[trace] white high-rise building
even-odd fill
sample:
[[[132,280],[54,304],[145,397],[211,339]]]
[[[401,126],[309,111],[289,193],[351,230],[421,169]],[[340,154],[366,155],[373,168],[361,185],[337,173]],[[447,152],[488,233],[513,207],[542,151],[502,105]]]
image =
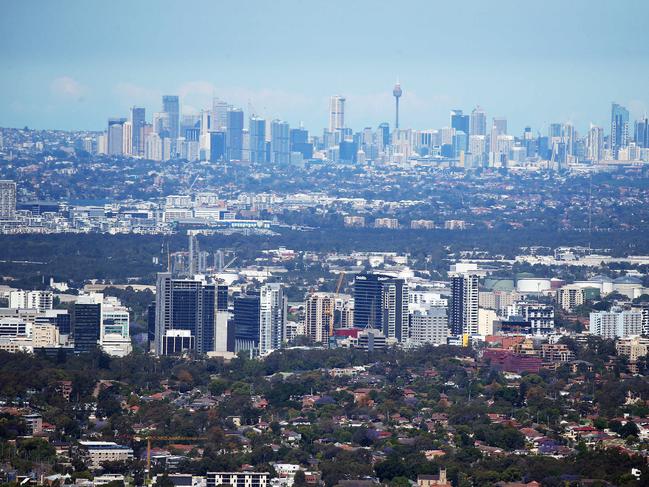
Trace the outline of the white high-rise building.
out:
[[[487,146],[486,141],[486,136],[482,135],[471,135],[469,138],[469,152],[477,155],[480,154],[485,154]]]
[[[103,133],[98,135],[97,140],[97,147],[96,151],[98,155],[99,154],[104,155],[108,153],[108,138],[106,133]]]
[[[11,220],[15,218],[16,202],[16,184],[14,181],[6,180],[0,180],[0,220]]]
[[[344,122],[345,98],[339,95],[335,95],[330,98],[329,123],[329,132],[333,133],[337,130],[343,129],[345,125]]]
[[[479,105],[471,112],[470,119],[470,126],[469,135],[472,136],[474,135],[479,136],[487,136],[486,128],[487,122],[486,114],[483,109]]]
[[[446,308],[430,307],[432,308],[421,308],[414,311],[410,316],[410,342],[415,345],[432,344],[446,344],[449,333],[447,312]]]
[[[225,131],[227,128],[227,111],[233,107],[225,102],[217,98],[213,98],[213,103],[212,116],[211,131],[217,131],[221,130]]]
[[[50,291],[45,291],[37,290],[31,291],[20,290],[16,291],[11,291],[9,297],[9,308],[20,309],[35,309],[39,311],[50,310],[53,308],[53,293]]]
[[[128,121],[123,124],[122,129],[122,153],[125,155],[133,155],[133,124]]]
[[[145,146],[145,158],[149,160],[158,161],[162,161],[162,140],[158,134],[153,132],[146,137]]]
[[[642,313],[637,311],[631,311],[627,310],[623,311],[614,308],[609,311],[590,312],[590,333],[600,336],[607,339],[624,338],[631,336],[642,335]]]
[[[280,349],[284,340],[287,314],[287,303],[282,284],[278,283],[270,283],[262,286],[260,291],[259,354],[263,356],[268,354],[275,350]]]
[[[587,147],[587,151],[588,159],[594,162],[597,162],[603,159],[603,140],[604,136],[602,128],[591,124],[588,134]]]

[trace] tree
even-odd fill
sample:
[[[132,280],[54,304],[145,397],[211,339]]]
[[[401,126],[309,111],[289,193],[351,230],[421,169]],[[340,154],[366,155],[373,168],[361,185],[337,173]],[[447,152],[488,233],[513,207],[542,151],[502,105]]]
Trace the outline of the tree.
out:
[[[169,477],[167,473],[166,472],[162,475],[158,475],[156,479],[155,486],[158,487],[175,487],[174,483],[173,482]]]
[[[297,470],[294,477],[294,487],[306,487],[307,483],[305,474],[303,470]]]

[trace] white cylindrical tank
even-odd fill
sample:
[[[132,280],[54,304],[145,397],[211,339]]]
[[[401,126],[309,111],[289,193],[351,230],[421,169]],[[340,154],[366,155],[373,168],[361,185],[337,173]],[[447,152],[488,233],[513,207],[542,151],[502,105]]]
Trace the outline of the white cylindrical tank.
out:
[[[551,288],[551,280],[546,278],[522,278],[517,281],[517,291],[524,293],[540,293],[549,291]]]

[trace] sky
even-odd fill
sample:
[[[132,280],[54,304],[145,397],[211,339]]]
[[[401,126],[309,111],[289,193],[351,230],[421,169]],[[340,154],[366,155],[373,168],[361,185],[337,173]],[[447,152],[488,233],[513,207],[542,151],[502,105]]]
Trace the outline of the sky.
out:
[[[190,113],[210,106],[214,95],[257,116],[284,119],[318,133],[328,124],[328,98],[336,93],[346,97],[346,125],[357,130],[385,121],[394,124],[393,85],[398,78],[402,88],[400,126],[425,129],[449,126],[449,110],[458,108],[468,112],[479,104],[490,116],[507,116],[510,134],[518,134],[528,125],[544,133],[551,122],[572,122],[583,133],[591,122],[608,127],[611,101],[628,106],[634,119],[649,111],[649,3],[645,0],[450,1],[402,0],[397,2],[356,0],[243,0],[227,1],[109,0],[3,0],[0,4],[0,127],[104,130],[108,117],[127,116],[130,105],[146,106],[149,121],[153,112],[161,110],[161,94],[179,94],[183,112]]]

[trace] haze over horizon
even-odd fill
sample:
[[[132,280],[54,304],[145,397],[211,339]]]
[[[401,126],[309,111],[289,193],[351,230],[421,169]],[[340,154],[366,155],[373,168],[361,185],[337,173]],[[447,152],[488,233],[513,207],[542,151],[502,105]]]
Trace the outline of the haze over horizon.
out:
[[[179,94],[185,114],[210,106],[213,95],[262,117],[281,118],[296,126],[301,122],[315,134],[327,125],[328,97],[339,93],[347,98],[346,125],[358,129],[385,121],[394,124],[392,88],[397,77],[402,83],[401,126],[421,129],[447,126],[450,109],[460,108],[468,112],[478,104],[491,116],[507,116],[510,133],[519,133],[526,124],[543,132],[550,122],[573,122],[582,133],[590,122],[607,127],[612,100],[629,107],[632,119],[643,115],[649,107],[648,33],[643,26],[649,10],[647,2],[631,0],[619,3],[580,0],[568,3],[555,1],[523,6],[513,1],[490,3],[468,1],[459,6],[412,0],[395,4],[361,1],[348,5],[340,0],[319,4],[291,0],[276,2],[195,2],[190,5],[168,2],[118,0],[103,4],[70,0],[53,3],[32,1],[5,2],[0,22],[3,74],[0,80],[0,125],[16,127],[104,130],[108,116],[127,116],[130,105],[144,105],[149,113],[160,110],[161,94]],[[624,36],[610,26],[624,25]]]

